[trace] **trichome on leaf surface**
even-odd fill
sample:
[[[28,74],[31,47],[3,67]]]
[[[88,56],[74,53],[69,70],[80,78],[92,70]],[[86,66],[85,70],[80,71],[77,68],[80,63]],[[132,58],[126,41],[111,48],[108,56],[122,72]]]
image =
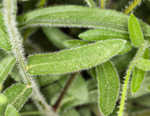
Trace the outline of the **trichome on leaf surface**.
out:
[[[141,1],[143,0],[96,0],[0,0],[0,116],[150,116],[150,48],[150,29],[149,21],[150,0]]]

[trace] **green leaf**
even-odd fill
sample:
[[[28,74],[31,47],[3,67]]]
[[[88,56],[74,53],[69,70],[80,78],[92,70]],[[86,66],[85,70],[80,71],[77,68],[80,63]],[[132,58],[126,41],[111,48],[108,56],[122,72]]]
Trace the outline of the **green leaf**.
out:
[[[106,41],[101,41],[94,43],[71,49],[63,50],[59,52],[53,53],[44,54],[40,54],[29,56],[28,61],[28,65],[27,69],[29,73],[33,75],[50,74],[61,74],[75,72],[77,71],[91,68],[97,65],[105,62],[110,59],[114,56],[116,55],[123,49],[126,42],[125,40],[104,40]]]
[[[128,25],[129,35],[133,45],[136,47],[140,47],[144,42],[144,38],[142,30],[139,22],[138,21],[138,20],[132,13],[129,18]]]
[[[131,92],[133,93],[137,92],[137,91],[140,87],[143,80],[144,79],[145,71],[135,68],[133,71],[131,85]]]
[[[91,8],[80,6],[68,6],[64,5],[66,6],[57,6],[39,9],[25,14],[24,15],[19,17],[20,25],[21,27],[38,26],[47,26],[68,27],[72,27],[99,28],[107,28],[111,30],[121,31],[128,32],[128,16],[122,13],[112,10],[108,10],[96,8]],[[150,29],[149,25],[146,24],[141,21],[142,22],[140,22],[145,35],[148,36],[150,35],[149,33]]]
[[[10,51],[11,49],[11,45],[9,41],[9,37],[6,31],[4,24],[2,13],[1,9],[0,12],[0,48],[5,49],[3,50]]]
[[[18,112],[14,106],[10,104],[9,104],[6,109],[5,114],[5,116],[20,116]]]
[[[3,93],[7,98],[8,100],[8,102],[6,103],[11,104],[18,110],[20,110],[23,106],[30,96],[32,92],[32,88],[28,85],[20,84],[15,84],[5,90]],[[7,105],[7,104],[3,106],[0,108],[0,115],[2,115]]]
[[[7,103],[7,98],[4,94],[0,94],[0,108],[2,104],[3,105]]]
[[[3,85],[4,82],[8,76],[8,75],[12,70],[16,62],[15,58],[13,56],[9,55],[5,56],[0,62],[0,85]]]
[[[125,45],[125,46],[119,54],[120,55],[122,55],[129,52],[130,50],[131,52],[132,46],[130,43],[131,42],[127,42]]]
[[[144,71],[150,71],[150,60],[142,58],[138,60],[137,59],[136,66],[136,67]]]
[[[120,83],[118,74],[117,73],[115,66],[110,62],[107,62],[101,65],[96,67],[97,76],[98,84],[98,89],[99,95],[98,99],[100,110],[105,116],[108,116],[111,112],[112,114],[113,109],[115,108],[116,102],[118,98],[119,94]]]
[[[89,43],[88,41],[76,40],[66,40],[68,41],[64,41],[64,45],[68,48],[71,48],[80,46],[85,45]]]
[[[119,32],[114,30],[106,29],[108,28],[103,28],[101,29],[92,29],[84,32],[79,35],[79,39],[80,38],[84,40],[91,41],[96,41],[110,39],[118,39],[116,38],[128,40],[129,39],[129,35],[128,32]]]
[[[139,89],[140,88],[145,76],[145,71],[142,70],[135,67],[132,73],[134,74],[132,74],[131,87],[131,92],[134,93],[138,91]],[[150,58],[149,48],[147,48],[144,53],[143,58],[148,58],[146,59]]]

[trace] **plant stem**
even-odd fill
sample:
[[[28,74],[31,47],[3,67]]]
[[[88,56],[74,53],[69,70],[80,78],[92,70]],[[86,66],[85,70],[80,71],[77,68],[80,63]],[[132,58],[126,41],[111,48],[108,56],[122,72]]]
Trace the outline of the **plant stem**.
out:
[[[62,91],[56,102],[53,107],[55,111],[57,111],[61,103],[61,102],[69,88],[75,78],[77,73],[73,73],[66,83],[65,86]]]
[[[139,5],[142,1],[143,0],[135,0],[125,9],[124,13],[125,11],[125,14],[129,14],[132,10],[133,12],[133,9]]]
[[[100,0],[100,7],[104,9],[105,7],[105,0]]]
[[[34,102],[42,113],[43,113],[47,116],[57,116],[57,115],[52,109],[46,102],[44,98],[41,94],[37,85],[33,79],[32,79],[30,74],[28,73],[27,72],[27,68],[26,70],[27,65],[26,58],[25,60],[24,53],[23,45],[22,41],[23,39],[20,34],[18,29],[17,28],[16,20],[17,4],[17,0],[3,0],[3,4],[4,8],[3,7],[4,21],[10,38],[10,42],[12,46],[12,52],[16,58],[18,63],[18,67],[22,75],[22,78],[23,82],[27,84],[32,86],[33,91],[32,98]]]
[[[126,96],[127,96],[128,86],[130,78],[132,71],[136,64],[137,60],[143,56],[145,50],[148,46],[148,42],[146,40],[145,42],[138,50],[135,57],[134,58],[129,65],[129,67],[126,74],[124,83],[122,92],[120,104],[119,109],[118,116],[123,116],[124,109],[125,107],[124,108],[125,104]]]
[[[92,8],[96,7],[96,5],[94,1],[92,0],[86,0],[84,1],[88,3],[87,4],[90,6],[88,7],[94,7]]]

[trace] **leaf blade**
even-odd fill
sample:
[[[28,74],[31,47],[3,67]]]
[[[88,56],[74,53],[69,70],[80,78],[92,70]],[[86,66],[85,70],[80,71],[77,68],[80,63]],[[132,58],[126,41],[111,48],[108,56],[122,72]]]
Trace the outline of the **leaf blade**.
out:
[[[105,116],[107,116],[112,112],[115,107],[115,105],[119,95],[120,84],[119,77],[116,71],[116,69],[112,63],[108,61],[108,62],[105,63],[96,67],[97,78],[98,82],[98,89],[99,95],[98,99],[100,110]]]
[[[142,30],[140,25],[136,17],[132,14],[131,14],[129,18],[128,24],[128,28],[130,35],[129,33],[130,39],[131,40],[133,45],[136,47],[140,47],[144,42],[144,38]]]
[[[69,6],[62,6],[50,7],[36,10],[28,13],[24,15],[19,17],[20,25],[21,27],[38,26],[47,26],[66,27],[77,27],[96,28],[106,28],[106,27],[112,30],[112,29],[118,31],[128,32],[128,26],[127,28],[128,20],[128,16],[122,13],[111,10],[107,10],[95,8],[91,8],[79,6],[67,5]],[[149,33],[150,27],[141,21],[141,23],[144,33],[149,36]]]
[[[102,41],[86,45],[79,47],[66,50],[63,50],[59,52],[40,55],[34,55],[29,57],[28,60],[28,72],[33,75],[48,74],[61,74],[73,72],[81,70],[90,68],[102,63],[108,60],[119,53],[123,48],[126,42],[125,40],[104,40],[106,41]],[[110,47],[111,45],[111,49]]]
[[[18,112],[14,106],[10,104],[9,104],[6,109],[5,114],[5,116],[20,116]]]
[[[10,55],[9,55],[5,57],[0,61],[0,85],[2,85],[8,76],[8,75],[12,70],[16,62],[16,61],[14,57]]]

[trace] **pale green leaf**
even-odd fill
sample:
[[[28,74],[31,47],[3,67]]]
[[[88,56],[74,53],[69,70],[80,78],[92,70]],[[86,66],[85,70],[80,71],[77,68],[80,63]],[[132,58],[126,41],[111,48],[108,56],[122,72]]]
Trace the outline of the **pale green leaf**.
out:
[[[126,42],[125,46],[121,51],[119,54],[120,55],[122,55],[129,52],[130,50],[131,52],[132,46],[130,43],[131,42]]]
[[[67,27],[75,27],[102,28],[107,28],[112,30],[128,32],[128,16],[122,13],[112,10],[108,10],[96,8],[91,8],[80,6],[74,6],[68,5],[70,6],[57,6],[45,8],[38,9],[25,14],[24,15],[19,17],[20,25],[21,27],[38,26],[48,26]],[[146,24],[141,21],[141,25],[144,32],[144,35],[145,33],[148,37],[150,35],[149,33],[150,29],[149,25]]]
[[[142,30],[139,22],[137,18],[132,14],[131,14],[129,18],[128,25],[129,35],[133,45],[136,47],[140,47],[144,42],[144,38]]]
[[[30,96],[32,92],[32,88],[30,86],[22,84],[15,84],[5,90],[3,93],[7,98],[8,100],[8,102],[6,103],[11,104],[18,110],[20,110],[23,106]],[[7,105],[8,104],[4,105],[0,108],[0,115],[1,115],[3,114],[5,109]]]
[[[150,71],[150,60],[142,58],[138,60],[137,59],[136,66],[136,67],[144,71]]]
[[[128,40],[129,38],[128,32],[121,32],[113,30],[107,29],[108,28],[103,28],[101,29],[92,29],[84,32],[79,35],[79,39],[80,38],[84,40],[91,41],[96,41],[110,39],[117,39],[118,38]]]
[[[5,116],[20,116],[18,112],[14,106],[10,104],[9,104],[6,109],[5,114]]]
[[[9,55],[5,56],[0,62],[0,85],[2,85],[8,76],[8,75],[12,70],[16,62],[15,58],[13,56]]]
[[[55,53],[41,54],[33,55],[28,57],[28,66],[27,68],[29,73],[33,75],[50,74],[60,74],[74,72],[91,68],[97,65],[105,62],[110,59],[114,56],[116,55],[123,49],[126,42],[125,40],[104,40],[106,41],[101,41],[94,43],[90,44],[75,48],[64,50]]]
[[[98,101],[98,106],[100,107],[100,111],[106,116],[108,116],[111,112],[112,114],[112,112],[115,107],[117,99],[118,99],[119,93],[120,84],[119,77],[116,70],[115,66],[110,62],[105,62],[107,63],[101,64],[102,65],[96,67],[97,76],[98,84],[98,90],[99,94]]]
[[[7,103],[7,98],[4,94],[0,94],[0,108],[2,104],[3,105]]]
[[[132,73],[131,87],[131,92],[134,93],[138,91],[141,86],[142,83],[144,79],[145,73],[146,72],[142,70],[135,67]],[[150,58],[149,54],[150,56],[149,48],[147,48],[144,53],[143,58],[147,59]]]
[[[137,91],[140,87],[143,80],[144,79],[145,71],[141,70],[137,68],[136,67],[133,71],[131,85],[131,92],[133,93],[137,92]]]

